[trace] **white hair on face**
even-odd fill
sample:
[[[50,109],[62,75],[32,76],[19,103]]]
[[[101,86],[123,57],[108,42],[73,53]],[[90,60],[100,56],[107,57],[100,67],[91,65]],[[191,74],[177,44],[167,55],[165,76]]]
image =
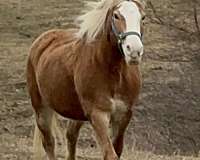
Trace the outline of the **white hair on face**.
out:
[[[77,20],[79,23],[80,30],[79,31],[77,34],[77,37],[81,38],[85,35],[86,35],[87,41],[93,41],[96,37],[98,33],[102,30],[105,22],[108,11],[116,5],[123,1],[124,0],[102,0],[99,2],[87,2],[87,6],[90,8],[94,8],[92,10],[83,15],[78,17]]]
[[[134,4],[134,1],[125,1],[121,3],[119,9],[120,14],[123,16],[126,24],[126,28],[124,32],[128,33],[129,32],[135,32],[141,35],[141,24],[142,12],[140,8],[137,3],[136,1]],[[140,37],[136,35],[132,34],[133,35],[129,34],[124,40],[122,44],[122,48],[124,53],[126,62],[129,63],[134,59],[138,61],[139,62],[143,53],[143,45]]]

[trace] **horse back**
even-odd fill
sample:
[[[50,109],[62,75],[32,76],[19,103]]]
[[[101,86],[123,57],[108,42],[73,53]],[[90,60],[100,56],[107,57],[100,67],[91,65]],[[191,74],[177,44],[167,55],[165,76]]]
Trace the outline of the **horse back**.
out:
[[[59,29],[54,29],[56,30],[50,30],[40,35],[33,43],[30,49],[29,55],[29,59],[32,63],[33,66],[36,67],[43,53],[47,52],[45,51],[51,48],[51,50],[55,49],[59,46],[66,44],[70,44],[72,42],[76,39],[74,35],[75,34],[77,30],[71,30],[67,31]]]

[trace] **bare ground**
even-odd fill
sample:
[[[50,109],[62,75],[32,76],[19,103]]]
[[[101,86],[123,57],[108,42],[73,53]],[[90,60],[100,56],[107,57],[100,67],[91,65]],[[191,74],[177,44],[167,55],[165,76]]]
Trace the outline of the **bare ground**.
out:
[[[155,8],[156,12],[152,12],[152,7],[149,3],[147,10],[146,30],[144,39],[145,47],[145,55],[142,66],[143,82],[143,89],[141,95],[140,101],[127,131],[126,141],[126,148],[123,156],[125,159],[138,160],[178,160],[186,159],[191,160],[200,158],[191,158],[198,156],[200,148],[200,46],[200,42],[197,36],[196,28],[194,24],[193,14],[192,1],[182,0],[151,0],[152,3]],[[80,0],[28,0],[30,1],[21,0],[21,5],[19,5],[20,0],[1,0],[0,5],[0,107],[0,160],[23,160],[30,159],[32,155],[32,148],[33,126],[34,119],[33,114],[25,85],[25,72],[26,60],[29,48],[34,39],[44,31],[54,28],[66,28],[73,27],[73,19],[82,12],[79,10],[83,8],[83,2]],[[93,136],[91,136],[90,132],[94,133],[89,125],[85,125],[81,132],[78,147],[78,159],[89,159],[94,160],[99,158],[100,153]],[[63,159],[64,147],[59,146],[59,159]],[[198,0],[196,4],[198,13],[200,13],[200,5]],[[191,157],[177,157],[176,154]]]

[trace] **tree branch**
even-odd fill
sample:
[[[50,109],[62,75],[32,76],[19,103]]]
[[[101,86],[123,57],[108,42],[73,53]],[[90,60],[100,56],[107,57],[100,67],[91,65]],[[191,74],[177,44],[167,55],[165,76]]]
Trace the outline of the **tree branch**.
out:
[[[197,15],[197,9],[195,3],[194,4],[194,8],[193,6],[194,10],[194,18],[197,31],[197,32],[200,38],[200,29]]]
[[[154,6],[151,1],[148,1],[147,3],[150,8],[153,12],[154,16],[157,20],[157,21],[151,18],[150,19],[155,23],[162,25],[167,25],[169,27],[177,29],[181,31],[183,31],[187,33],[190,33],[190,31],[189,31],[183,27],[182,26],[178,26],[174,24],[166,22],[159,16],[157,12],[155,7]]]
[[[159,22],[159,24],[160,24],[164,25],[164,21],[159,17],[155,8],[151,1],[148,1],[147,3],[153,12],[153,13],[155,17]]]
[[[10,86],[21,87],[25,87],[26,86],[26,82],[24,81],[20,81],[22,82],[9,83],[4,84],[0,84],[0,87],[4,87],[7,86],[5,87]]]

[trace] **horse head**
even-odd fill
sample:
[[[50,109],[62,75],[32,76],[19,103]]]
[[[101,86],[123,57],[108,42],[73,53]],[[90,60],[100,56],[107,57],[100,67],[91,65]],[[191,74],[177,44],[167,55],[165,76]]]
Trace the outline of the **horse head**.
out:
[[[130,0],[128,1],[123,1],[120,3],[116,5],[108,11],[106,20],[105,25],[105,29],[108,38],[114,46],[118,46],[120,53],[124,56],[125,60],[128,64],[137,64],[141,61],[143,53],[143,44],[142,40],[144,27],[143,22],[145,18],[144,7],[144,5],[139,1],[134,1]]]

